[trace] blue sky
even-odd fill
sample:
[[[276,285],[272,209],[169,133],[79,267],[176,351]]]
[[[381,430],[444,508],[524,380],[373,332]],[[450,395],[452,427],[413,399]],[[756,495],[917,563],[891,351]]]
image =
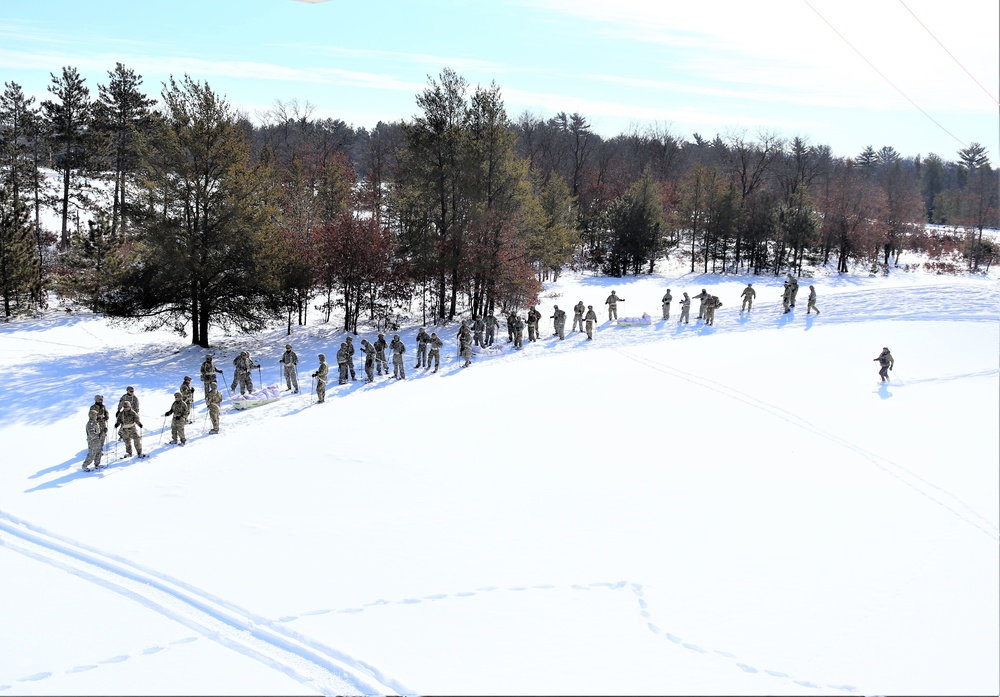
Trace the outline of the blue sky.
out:
[[[146,90],[157,97],[166,77],[186,73],[207,83],[258,122],[277,100],[311,105],[314,116],[339,118],[358,127],[412,117],[416,112],[415,95],[448,66],[474,84],[498,83],[512,120],[526,110],[546,118],[560,111],[580,111],[603,136],[656,127],[683,138],[767,131],[829,145],[837,155],[855,155],[867,145],[894,147],[906,156],[935,152],[949,160],[970,141],[986,145],[994,165],[1000,161],[1000,9],[996,0],[773,0],[764,2],[603,0],[329,0],[313,3],[290,0],[139,0],[37,0],[0,6],[0,80],[18,82],[28,93],[44,100],[51,73],[68,64],[77,67],[94,93],[118,61],[142,74]],[[938,41],[972,74],[967,75]]]

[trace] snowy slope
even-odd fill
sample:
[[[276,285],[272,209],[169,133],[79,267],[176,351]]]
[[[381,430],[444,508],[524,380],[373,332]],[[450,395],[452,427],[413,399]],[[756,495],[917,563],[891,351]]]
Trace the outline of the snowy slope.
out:
[[[568,276],[545,288],[543,339],[519,352],[506,350],[461,369],[455,346],[456,323],[444,328],[443,371],[435,376],[413,368],[416,326],[404,328],[408,380],[330,387],[325,405],[311,404],[308,382],[320,351],[332,357],[343,335],[322,323],[293,331],[304,393],[259,408],[223,414],[222,435],[207,436],[200,391],[185,449],[161,445],[162,415],[185,374],[195,376],[204,353],[174,335],[117,326],[84,314],[60,314],[0,327],[0,434],[6,447],[0,474],[0,622],[11,630],[0,637],[0,689],[9,694],[147,694],[371,692],[557,694],[990,694],[1000,692],[1000,594],[997,424],[1000,420],[1000,290],[996,280],[908,275],[816,279],[822,315],[805,317],[806,278],[794,313],[780,313],[780,279],[696,276],[677,272],[631,279]],[[113,405],[129,383],[137,386],[149,459],[116,461],[102,474],[82,474],[86,411],[98,391]],[[277,383],[284,331],[248,337],[213,336],[217,361],[231,379],[232,358],[245,348],[261,361],[264,383]],[[660,321],[659,300],[666,288],[695,295],[704,286],[723,300],[714,328]],[[581,298],[602,316],[596,340],[550,337],[553,303],[568,311]],[[603,301],[613,287],[624,299],[619,315],[653,315],[650,327],[618,328],[606,322]],[[879,390],[874,356],[889,345],[898,363],[891,384]],[[759,290],[754,312],[740,315],[738,295],[748,280]]]

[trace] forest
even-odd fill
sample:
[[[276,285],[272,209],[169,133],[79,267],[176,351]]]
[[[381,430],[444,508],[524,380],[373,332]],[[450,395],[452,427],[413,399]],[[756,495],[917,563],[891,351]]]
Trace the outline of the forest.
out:
[[[998,228],[1000,181],[984,147],[973,142],[949,159],[936,154],[904,156],[888,145],[839,156],[828,146],[761,130],[683,137],[659,125],[608,138],[595,133],[582,113],[508,116],[499,85],[473,86],[447,67],[415,97],[415,117],[365,128],[315,116],[313,105],[279,102],[254,122],[206,84],[186,74],[163,85],[158,99],[144,92],[142,77],[119,62],[94,93],[73,66],[51,74],[47,98],[38,104],[16,83],[6,81],[0,101],[0,273],[5,319],[41,311],[53,293],[65,303],[151,328],[167,326],[208,348],[210,326],[252,333],[275,321],[304,325],[313,311],[326,323],[335,315],[347,331],[358,332],[359,321],[383,331],[408,319],[425,323],[534,305],[544,283],[566,269],[616,276],[650,273],[668,256],[696,273],[802,274],[819,267],[885,273],[908,251],[920,254],[921,263],[939,273],[982,273],[998,258],[996,242],[983,231]]]

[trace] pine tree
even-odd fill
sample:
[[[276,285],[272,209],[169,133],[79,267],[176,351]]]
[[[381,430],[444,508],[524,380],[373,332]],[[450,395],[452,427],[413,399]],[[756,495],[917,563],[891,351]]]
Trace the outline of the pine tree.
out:
[[[45,100],[41,105],[45,116],[46,135],[54,150],[57,169],[62,173],[62,192],[58,202],[61,221],[60,247],[66,250],[69,246],[69,209],[72,199],[79,194],[79,176],[88,164],[88,136],[92,118],[92,108],[89,93],[84,80],[73,67],[64,67],[60,76],[51,73],[51,83],[48,89],[58,100]]]
[[[139,161],[136,139],[151,127],[151,107],[156,103],[140,91],[142,78],[119,62],[114,71],[108,71],[109,84],[98,86],[99,98],[95,105],[94,129],[105,141],[109,161],[106,167],[113,183],[110,229],[111,235],[124,237],[127,229],[128,191],[131,180],[138,169]]]
[[[140,149],[147,210],[139,228],[140,238],[139,260],[131,270],[127,282],[109,305],[109,312],[118,316],[147,319],[182,330],[190,320],[192,343],[209,347],[209,326],[235,327],[244,331],[258,331],[281,312],[280,277],[281,254],[270,253],[283,243],[277,220],[278,189],[269,167],[252,157],[248,133],[227,102],[206,85],[186,76],[179,83],[172,77],[162,93],[165,110],[162,128],[142,143]]]
[[[0,293],[2,293],[5,318],[10,318],[15,312],[27,310],[34,305],[34,301],[40,294],[36,287],[39,277],[38,267],[39,263],[35,253],[28,210],[22,202],[14,197],[10,183],[0,186]]]

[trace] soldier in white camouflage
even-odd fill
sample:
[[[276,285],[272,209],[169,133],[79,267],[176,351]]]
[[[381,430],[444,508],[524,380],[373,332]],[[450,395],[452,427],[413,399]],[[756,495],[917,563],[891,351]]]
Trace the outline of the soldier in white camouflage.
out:
[[[485,336],[486,346],[492,346],[495,339],[496,330],[500,322],[492,311],[491,314],[486,316],[484,321],[485,327]]]
[[[810,290],[807,302],[807,316],[813,310],[815,310],[817,316],[820,312],[816,304],[817,294],[814,286],[810,284],[809,288]]]
[[[680,303],[681,309],[680,317],[678,323],[688,324],[691,304],[692,301],[687,292],[683,292],[683,296]]]
[[[751,311],[754,298],[757,292],[752,288],[752,284],[748,283],[741,295],[743,299],[742,301],[741,312],[746,311]]]
[[[366,339],[362,339],[361,344],[361,350],[364,355],[364,367],[366,374],[366,383],[374,383],[374,374],[376,359],[376,348]]]
[[[317,370],[311,376],[316,379],[316,392],[319,403],[323,403],[325,399],[326,386],[328,378],[329,367],[327,363],[325,354],[317,354],[320,364]]]
[[[403,355],[405,351],[405,346],[398,334],[395,334],[393,339],[390,343],[390,347],[392,351],[393,371],[393,375],[395,379],[405,379],[405,368],[403,360]]]
[[[437,372],[440,366],[440,351],[443,346],[443,341],[438,337],[436,333],[432,332],[431,337],[427,367],[434,366],[433,373]]]
[[[574,316],[571,331],[578,331],[582,333],[584,330],[584,322],[583,318],[586,310],[586,307],[581,299],[574,307]]]
[[[190,413],[193,407],[195,389],[191,383],[192,378],[189,376],[185,376],[179,390],[182,395]],[[190,416],[187,420],[188,424],[192,423]]]
[[[186,445],[185,427],[189,413],[189,408],[182,395],[181,392],[175,392],[173,404],[163,416],[171,416],[171,444],[178,444],[178,440],[181,446]]]
[[[121,397],[118,403],[115,416],[118,417],[122,410],[125,403],[131,404],[132,409],[136,414],[139,413],[139,400],[135,395],[133,386],[128,386],[125,392]]]
[[[796,303],[796,299],[799,287],[797,278],[794,275],[790,274],[788,276],[789,280],[790,294],[790,307],[794,308]]]
[[[354,364],[355,348],[353,341],[353,337],[350,336],[346,337],[348,356],[347,366],[350,374],[350,378],[352,381],[356,380],[356,376]]]
[[[286,383],[286,391],[293,391],[293,393],[298,393],[299,389],[297,382],[297,364],[298,360],[297,355],[292,349],[292,344],[286,344],[284,354],[279,358],[279,362],[283,367],[283,372]]]
[[[554,335],[559,337],[560,340],[564,340],[565,336],[565,330],[566,312],[562,310],[556,304],[554,307],[554,314],[550,317],[553,319],[554,327]]]
[[[139,415],[133,410],[130,402],[125,402],[121,412],[116,416],[115,428],[119,428],[118,432],[119,438],[125,442],[126,457],[131,457],[133,454],[133,445],[137,456],[142,458],[142,449],[141,438],[138,429],[144,427],[139,420]]]
[[[252,369],[259,366],[253,361],[247,351],[243,351],[233,360],[234,370],[234,377],[231,389],[235,391],[238,384],[241,395],[253,392]]]
[[[217,390],[217,374],[223,374],[222,370],[216,367],[213,361],[214,357],[210,352],[206,357],[200,368],[200,377],[203,383],[204,393],[207,395],[210,390],[210,386],[214,384]]]
[[[593,309],[592,305],[587,305],[587,312],[585,316],[585,325],[588,340],[593,340],[593,330],[594,326],[597,321],[597,316]]]
[[[376,350],[376,366],[377,374],[381,375],[384,367],[385,375],[389,374],[388,364],[385,352],[388,345],[383,334],[379,332],[377,339],[374,343],[374,346]]]
[[[205,400],[208,410],[209,417],[211,421],[212,427],[209,433],[214,434],[219,433],[220,425],[220,420],[221,404],[223,399],[221,393],[217,388],[217,384],[212,383],[211,388],[206,396]]]
[[[88,451],[82,466],[83,471],[91,471],[91,463],[96,468],[102,467],[101,463],[105,434],[98,419],[97,413],[92,408],[88,414],[88,421],[85,428]]]
[[[428,345],[430,342],[430,336],[426,331],[424,327],[421,327],[416,337],[417,346],[416,357],[416,362],[413,367],[427,367],[427,355]]]
[[[349,354],[347,342],[346,341],[341,343],[340,347],[336,354],[338,369],[339,385],[343,385],[347,383],[348,373],[348,366]]]
[[[663,320],[668,320],[670,313],[670,307],[672,300],[671,290],[668,288],[665,294],[661,300],[662,306]]]

